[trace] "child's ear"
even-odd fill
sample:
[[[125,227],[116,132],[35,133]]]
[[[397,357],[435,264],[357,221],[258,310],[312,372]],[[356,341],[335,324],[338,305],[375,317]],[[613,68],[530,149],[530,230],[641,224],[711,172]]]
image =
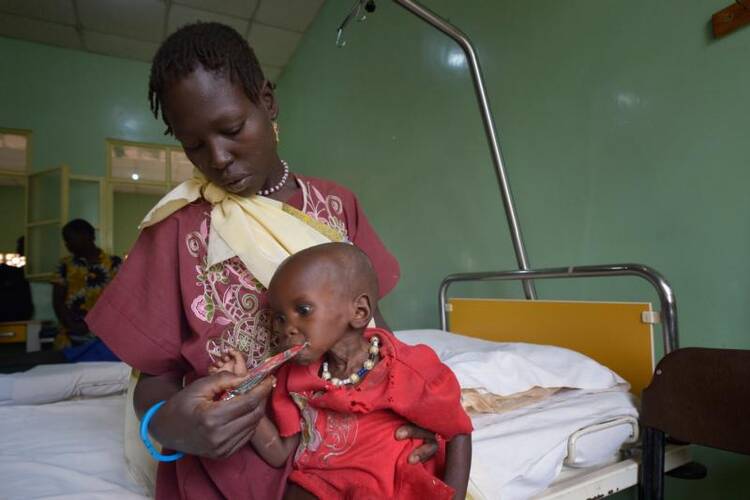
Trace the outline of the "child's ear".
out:
[[[372,317],[372,310],[370,298],[367,293],[362,293],[353,300],[353,314],[349,325],[354,329],[358,329],[365,328],[369,323]]]

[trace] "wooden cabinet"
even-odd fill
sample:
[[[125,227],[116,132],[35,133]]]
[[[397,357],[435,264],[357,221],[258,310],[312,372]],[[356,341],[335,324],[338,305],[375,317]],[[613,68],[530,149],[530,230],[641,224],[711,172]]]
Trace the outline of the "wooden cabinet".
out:
[[[40,350],[40,339],[41,321],[26,321],[24,322],[14,322],[0,323],[0,344],[25,344],[25,348],[26,352],[31,352]]]

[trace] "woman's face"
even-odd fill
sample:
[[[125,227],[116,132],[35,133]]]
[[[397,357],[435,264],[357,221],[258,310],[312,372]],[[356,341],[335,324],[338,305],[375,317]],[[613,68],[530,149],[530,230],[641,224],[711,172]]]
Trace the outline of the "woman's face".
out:
[[[281,165],[276,152],[276,142],[271,123],[277,116],[276,100],[269,85],[265,84],[260,92],[258,104],[254,104],[247,96],[240,84],[231,82],[227,76],[210,72],[199,66],[190,75],[171,84],[164,96],[164,114],[176,138],[182,145],[188,158],[208,179],[231,193],[245,196],[253,194],[263,188],[269,175],[281,170]]]

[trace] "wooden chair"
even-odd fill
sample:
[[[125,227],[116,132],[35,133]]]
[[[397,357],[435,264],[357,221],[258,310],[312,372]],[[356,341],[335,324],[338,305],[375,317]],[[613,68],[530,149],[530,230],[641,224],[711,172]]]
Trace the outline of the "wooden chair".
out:
[[[639,499],[644,500],[662,500],[664,496],[664,454],[666,435],[674,440],[711,447],[744,454],[750,454],[750,350],[738,350],[698,348],[685,348],[674,351],[663,358],[657,366],[652,382],[643,392],[641,413],[640,417],[643,428],[643,453],[639,485]]]

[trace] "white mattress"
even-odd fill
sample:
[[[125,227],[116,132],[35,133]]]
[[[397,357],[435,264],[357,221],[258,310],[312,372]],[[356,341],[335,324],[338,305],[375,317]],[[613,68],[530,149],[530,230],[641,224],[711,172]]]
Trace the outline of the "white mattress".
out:
[[[508,413],[497,415],[490,414],[472,417],[474,423],[472,465],[469,492],[475,500],[484,499],[527,499],[539,493],[549,486],[559,473],[566,457],[570,435],[583,428],[625,416],[637,417],[637,412],[631,395],[620,387],[605,391],[573,390],[559,393],[540,403]],[[582,441],[578,460],[587,460],[586,465],[593,466],[599,463],[595,458],[601,457],[601,463],[607,463],[626,438],[620,427],[620,432],[605,432],[598,437]]]
[[[6,500],[43,498],[66,499],[105,499],[124,500],[145,498],[143,489],[128,476],[123,452],[124,394],[97,398],[63,401],[49,404],[0,406],[0,420],[2,427],[0,442],[0,496]]]

